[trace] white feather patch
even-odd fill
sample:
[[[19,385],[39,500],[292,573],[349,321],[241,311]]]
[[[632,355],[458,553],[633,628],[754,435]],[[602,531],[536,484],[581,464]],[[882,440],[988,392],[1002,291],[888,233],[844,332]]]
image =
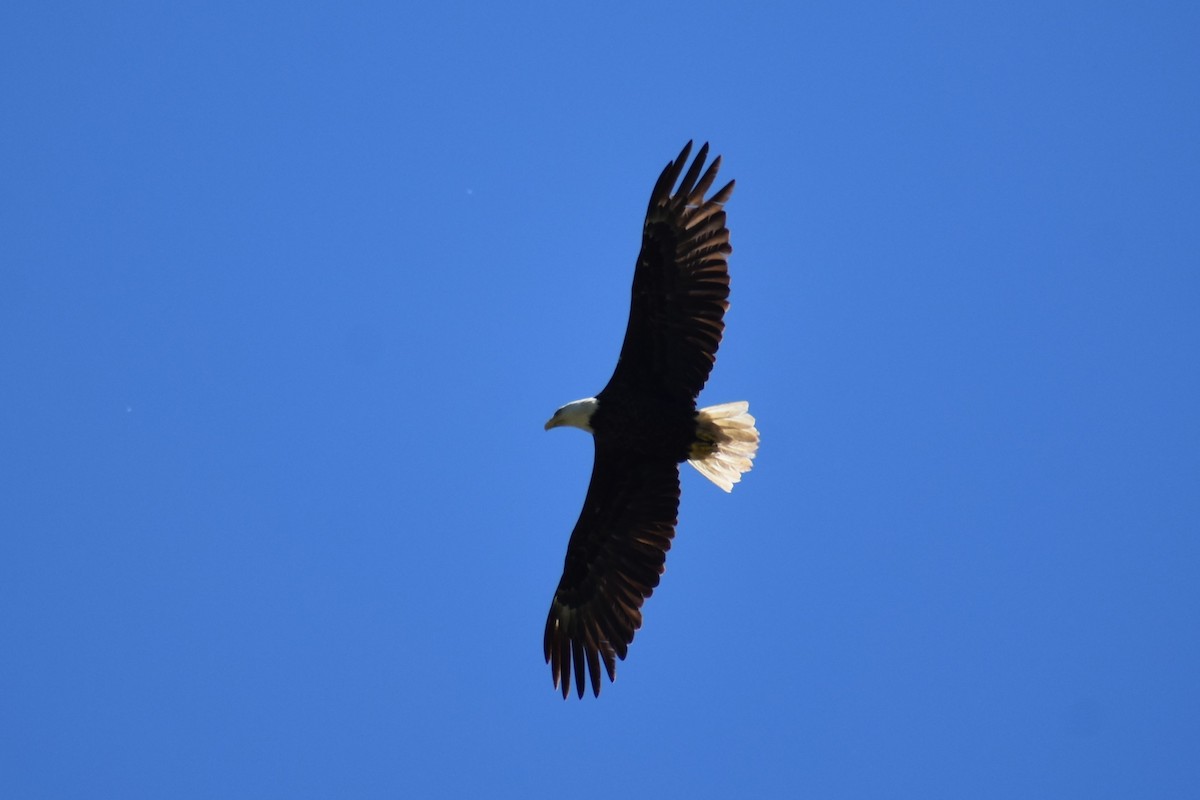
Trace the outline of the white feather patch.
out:
[[[726,492],[731,492],[734,484],[740,482],[742,474],[750,470],[759,445],[759,433],[755,427],[755,418],[748,413],[749,404],[745,400],[703,408],[698,413],[698,443],[693,448],[693,457],[687,461],[703,475]]]

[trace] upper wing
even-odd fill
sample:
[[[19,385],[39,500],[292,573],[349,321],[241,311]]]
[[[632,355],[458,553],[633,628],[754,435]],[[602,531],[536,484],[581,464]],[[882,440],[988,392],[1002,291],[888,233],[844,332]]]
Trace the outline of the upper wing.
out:
[[[580,517],[571,535],[562,575],[549,612],[544,639],[545,658],[551,666],[554,681],[566,699],[570,690],[572,664],[579,698],[584,695],[585,663],[593,693],[598,696],[601,681],[600,666],[601,658],[611,682],[615,676],[615,657],[625,658],[628,647],[641,623],[641,605],[659,583],[676,524],[680,493],[678,465],[672,462],[647,462],[625,453],[610,452],[597,447],[592,477]]]
[[[704,196],[716,178],[720,163],[719,155],[701,175],[709,145],[703,145],[673,195],[671,191],[691,150],[692,142],[663,170],[652,193],[644,226],[642,247],[635,267],[629,321],[619,361],[608,386],[622,384],[651,391],[691,403],[700,392],[712,368],[724,328],[723,317],[728,306],[729,280],[726,257],[731,251],[723,206],[733,192],[733,180],[706,200]]]

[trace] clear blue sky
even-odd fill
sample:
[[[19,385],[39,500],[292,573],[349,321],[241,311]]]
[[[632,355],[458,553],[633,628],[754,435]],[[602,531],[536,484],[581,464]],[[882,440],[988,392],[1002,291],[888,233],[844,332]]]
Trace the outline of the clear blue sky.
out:
[[[1191,796],[1200,782],[1200,14],[1194,3],[798,4],[790,11],[717,2],[659,5],[206,3],[7,3],[0,20],[0,797],[525,797],[1114,798]],[[629,658],[599,699],[562,701],[541,658],[542,625],[592,465],[586,434],[541,429],[557,405],[599,391],[616,361],[645,201],[659,171],[689,138],[711,141],[738,187],[730,206],[733,291],[726,338],[703,402],[750,399],[764,438],[755,471],[729,496],[687,470],[677,542]]]

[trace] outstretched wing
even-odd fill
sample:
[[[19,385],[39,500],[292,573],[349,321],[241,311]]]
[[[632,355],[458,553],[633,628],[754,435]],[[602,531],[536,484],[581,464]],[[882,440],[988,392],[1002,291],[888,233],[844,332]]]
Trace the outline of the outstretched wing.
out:
[[[659,582],[676,525],[680,494],[678,465],[671,461],[649,462],[625,452],[613,452],[598,446],[587,496],[568,545],[563,574],[552,602],[544,637],[544,656],[551,667],[555,685],[568,697],[573,671],[579,698],[583,696],[586,671],[594,696],[600,692],[602,660],[610,681],[615,678],[615,658],[623,659],[642,620],[640,608]]]
[[[709,145],[703,145],[673,195],[672,190],[681,173],[693,143],[689,142],[674,161],[667,165],[653,189],[644,225],[642,245],[635,270],[629,319],[619,361],[607,387],[622,385],[691,404],[702,389],[713,365],[724,327],[723,316],[728,306],[729,280],[726,258],[731,251],[723,206],[731,195],[735,184],[732,180],[708,199],[703,197],[715,181],[721,160],[719,156],[704,170]]]

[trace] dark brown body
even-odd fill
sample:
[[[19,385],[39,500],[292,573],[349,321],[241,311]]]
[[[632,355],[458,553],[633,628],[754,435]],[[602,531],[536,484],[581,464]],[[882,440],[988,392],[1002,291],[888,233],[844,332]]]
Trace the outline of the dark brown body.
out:
[[[731,251],[723,206],[733,192],[732,181],[707,199],[721,161],[718,157],[705,170],[706,144],[681,179],[691,147],[690,142],[659,176],[649,203],[632,287],[630,315],[619,361],[589,420],[595,443],[595,461],[586,499],[568,544],[563,573],[551,605],[544,636],[544,655],[565,698],[569,693],[573,673],[580,697],[588,680],[595,695],[600,691],[601,663],[612,681],[617,657],[623,659],[642,620],[641,607],[658,584],[675,531],[679,501],[679,463],[687,459],[697,433],[696,400],[710,373],[723,332],[729,285],[726,257]]]

